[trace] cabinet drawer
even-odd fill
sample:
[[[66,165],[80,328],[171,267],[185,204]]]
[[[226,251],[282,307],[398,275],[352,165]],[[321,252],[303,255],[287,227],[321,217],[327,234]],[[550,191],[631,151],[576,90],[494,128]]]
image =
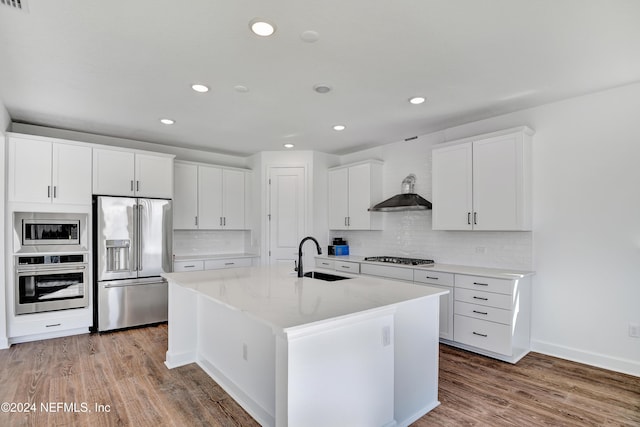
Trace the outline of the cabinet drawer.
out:
[[[174,272],[197,271],[203,270],[204,264],[202,260],[196,260],[192,261],[178,261],[174,262]]]
[[[87,333],[92,323],[92,315],[90,311],[83,309],[74,311],[78,311],[77,315],[70,316],[66,315],[60,315],[52,316],[51,313],[22,315],[17,319],[8,322],[9,337],[21,337],[31,335],[58,333],[65,331],[76,329],[85,328]]]
[[[511,280],[491,278],[477,276],[459,275],[455,275],[455,286],[460,288],[473,289],[490,292],[505,294],[511,294],[513,289],[513,281]]]
[[[483,306],[475,304],[466,303],[461,301],[455,301],[455,314],[471,317],[484,320],[510,325],[512,317],[512,310],[507,310],[493,307]]]
[[[361,266],[361,273],[369,275],[402,280],[409,281],[413,281],[413,270],[409,268],[395,267],[389,266],[385,266],[373,264],[369,264],[363,263]]]
[[[447,273],[441,272],[415,269],[413,274],[414,274],[413,280],[416,282],[426,283],[439,285],[452,286],[454,285],[454,275],[451,273]]]
[[[505,355],[512,355],[511,342],[511,327],[508,325],[481,320],[459,315],[455,315],[454,320],[454,340],[458,342]]]
[[[210,260],[206,260],[204,264],[204,269],[209,270],[229,268],[248,267],[252,265],[252,258],[238,258],[236,259],[228,259]]]
[[[499,308],[507,310],[512,310],[512,297],[509,295],[500,294],[459,288],[455,287],[455,300],[479,305]]]
[[[334,269],[335,269],[335,262],[334,260],[320,259],[316,259],[315,262],[315,266],[319,268]]]
[[[340,271],[356,274],[360,274],[360,263],[355,262],[343,261],[336,260],[334,264],[335,270]]]

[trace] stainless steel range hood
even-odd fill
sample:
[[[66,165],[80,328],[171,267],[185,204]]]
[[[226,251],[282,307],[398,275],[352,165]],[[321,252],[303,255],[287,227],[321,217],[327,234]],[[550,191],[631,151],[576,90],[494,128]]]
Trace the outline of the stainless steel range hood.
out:
[[[416,178],[414,174],[409,174],[402,182],[401,193],[394,196],[370,208],[369,211],[379,211],[383,212],[402,211],[427,210],[432,209],[432,203],[415,193],[414,188]]]

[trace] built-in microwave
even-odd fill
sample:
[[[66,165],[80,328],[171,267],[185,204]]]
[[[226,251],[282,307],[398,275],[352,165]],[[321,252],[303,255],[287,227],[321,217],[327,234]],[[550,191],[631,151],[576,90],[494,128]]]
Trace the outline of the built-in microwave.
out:
[[[88,251],[87,232],[87,214],[77,213],[54,213],[32,212],[14,212],[14,247],[15,253],[30,253],[84,251]]]

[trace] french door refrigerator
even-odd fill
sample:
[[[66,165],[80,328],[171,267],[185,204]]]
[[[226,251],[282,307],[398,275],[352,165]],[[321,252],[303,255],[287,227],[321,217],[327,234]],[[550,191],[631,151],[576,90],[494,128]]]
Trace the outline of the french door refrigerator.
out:
[[[96,196],[93,201],[94,205],[94,270],[95,274],[94,297],[94,330],[104,331],[167,321],[168,315],[168,288],[166,280],[160,276],[161,272],[172,272],[172,200],[101,196]]]

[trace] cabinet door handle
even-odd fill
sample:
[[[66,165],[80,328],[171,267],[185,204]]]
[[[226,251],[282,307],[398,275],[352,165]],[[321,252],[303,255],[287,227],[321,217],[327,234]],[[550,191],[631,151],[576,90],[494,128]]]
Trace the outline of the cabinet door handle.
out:
[[[474,331],[473,330],[473,335],[484,337],[485,337],[489,336],[486,334],[478,333]]]
[[[134,190],[134,181],[132,180],[130,180],[130,191],[133,192]]]
[[[468,225],[471,225],[471,212],[469,212],[468,211],[467,218]]]
[[[195,218],[195,226],[198,226],[198,216],[193,217]]]
[[[226,217],[223,217],[223,225],[226,226]]]
[[[473,310],[473,313],[485,315],[489,314],[487,312],[483,312],[475,310]]]
[[[474,282],[472,283],[475,285],[484,286],[488,286],[488,283]]]
[[[473,300],[474,299],[485,301],[488,301],[488,298],[482,297],[473,296]]]
[[[57,198],[57,186],[53,186],[53,198]]]
[[[50,198],[51,196],[51,186],[48,186],[47,189],[47,198]]]
[[[219,217],[219,225],[222,226],[223,224],[223,222],[222,217]]]
[[[477,212],[474,212],[474,225],[477,225]]]
[[[139,180],[136,180],[136,191],[139,191]]]
[[[350,217],[347,217],[347,225],[350,226]]]
[[[344,225],[347,226],[347,217],[344,217]]]

